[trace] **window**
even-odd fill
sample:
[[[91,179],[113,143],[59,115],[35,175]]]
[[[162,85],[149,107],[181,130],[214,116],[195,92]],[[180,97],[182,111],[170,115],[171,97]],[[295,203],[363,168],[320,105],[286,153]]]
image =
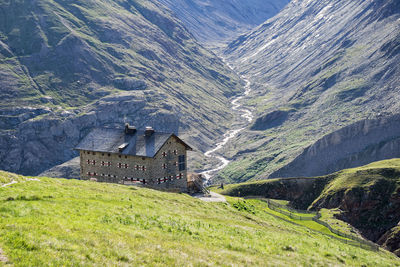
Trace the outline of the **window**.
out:
[[[165,169],[167,168],[167,164],[163,163],[165,164],[162,164],[162,168]]]
[[[175,162],[174,165],[177,166],[179,165],[178,162]]]
[[[121,158],[121,155],[119,155],[119,158]]]
[[[111,162],[108,162],[108,166],[111,166]]]
[[[142,171],[146,171],[147,170],[146,166],[142,166]]]
[[[167,152],[163,152],[162,155],[164,157],[168,156],[167,155]]]
[[[104,153],[102,153],[102,156],[104,156]]]
[[[130,165],[126,164],[123,166],[127,169],[129,166]]]
[[[168,177],[163,177],[165,178],[158,179],[160,185],[160,183],[166,183],[164,182],[168,181]]]
[[[176,175],[177,180],[178,179],[182,179],[183,178],[183,174],[181,173],[180,173]]]
[[[177,152],[179,151],[175,150],[173,151],[174,155],[177,155],[179,153]]]
[[[118,168],[121,168],[122,167],[122,163],[118,163]]]
[[[87,164],[90,164],[90,160],[87,160]]]
[[[181,155],[178,157],[179,165],[179,171],[184,171],[186,168],[185,159],[185,155]]]
[[[105,166],[105,162],[103,161],[101,161],[101,166]]]
[[[140,169],[140,165],[135,165],[135,170],[139,170]]]
[[[96,161],[94,159],[92,162],[93,165],[96,165]]]
[[[94,152],[91,153],[94,155],[96,155],[96,153]]]
[[[108,154],[109,158],[111,155],[109,152]]]
[[[125,159],[127,159],[127,156],[125,156]]]
[[[170,175],[172,176],[169,176],[169,180],[172,181],[174,177],[174,175]]]

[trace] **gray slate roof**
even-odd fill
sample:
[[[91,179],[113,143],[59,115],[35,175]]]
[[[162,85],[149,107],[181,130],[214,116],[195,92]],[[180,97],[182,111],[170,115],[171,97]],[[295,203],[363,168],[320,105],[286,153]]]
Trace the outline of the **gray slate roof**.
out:
[[[76,150],[83,150],[99,152],[114,153],[119,153],[123,155],[127,155],[147,157],[154,157],[168,139],[172,136],[176,137],[181,143],[185,145],[188,150],[192,150],[193,149],[172,133],[155,132],[149,137],[145,136],[145,131],[138,130],[135,134],[126,134],[123,129],[117,129],[97,128],[93,130],[77,145]],[[121,153],[119,150],[121,145],[126,146]]]

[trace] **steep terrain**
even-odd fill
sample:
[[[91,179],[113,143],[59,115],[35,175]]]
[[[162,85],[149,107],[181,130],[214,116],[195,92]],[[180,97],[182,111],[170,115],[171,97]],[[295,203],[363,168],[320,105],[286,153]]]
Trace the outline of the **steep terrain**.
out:
[[[245,1],[239,0],[225,0],[221,1],[203,0],[159,0],[175,12],[189,30],[201,42],[205,45],[211,47],[218,46],[218,47],[243,33],[248,31],[259,25],[279,12],[290,0],[249,0]]]
[[[124,121],[134,123],[137,127],[152,126],[157,130],[170,131],[178,133],[200,151],[208,147],[216,134],[220,134],[232,121],[233,116],[229,110],[229,98],[242,90],[239,78],[214,55],[203,48],[172,13],[156,1],[138,0],[129,1],[93,0],[87,1],[37,0],[0,1],[0,169],[27,174],[35,174],[68,160],[77,154],[72,149],[93,126],[121,126]]]
[[[315,142],[323,137],[355,122],[400,113],[400,3],[395,0],[342,1],[336,0],[299,0],[290,2],[284,10],[258,27],[253,31],[240,37],[229,44],[225,51],[225,56],[234,69],[251,80],[253,84],[253,94],[248,102],[254,109],[257,118],[252,126],[241,134],[235,143],[226,148],[226,155],[237,161],[225,169],[221,176],[224,180],[243,181],[253,178],[265,178],[289,163]],[[356,156],[349,166],[389,157],[392,151],[387,154],[381,153],[382,157],[364,155],[361,161]],[[346,144],[352,153],[362,153],[367,145],[372,145],[370,141],[356,147],[351,144],[351,139],[348,135],[349,139]],[[326,173],[326,165],[322,165],[315,173]],[[344,165],[340,161],[330,162],[336,167]],[[335,135],[345,134],[347,127]],[[399,133],[395,132],[393,138],[400,137]],[[287,171],[291,174],[299,168]],[[385,134],[383,126],[380,133]]]
[[[372,251],[348,245],[328,235],[314,231],[306,227],[288,222],[273,216],[263,202],[254,200],[241,200],[228,197],[228,203],[207,203],[184,194],[165,193],[148,189],[83,181],[38,177],[30,178],[0,171],[0,246],[9,263],[15,266],[44,266],[48,265],[61,266],[175,266],[286,266],[295,263],[299,266],[399,266],[399,259],[385,251]]]
[[[223,193],[235,196],[239,195],[244,196],[248,195],[290,200],[293,207],[304,209],[319,209],[323,208],[332,209],[338,208],[340,212],[337,217],[349,223],[358,229],[364,236],[373,241],[383,245],[400,256],[398,243],[395,242],[400,238],[398,227],[400,220],[400,159],[393,159],[372,163],[368,165],[352,169],[346,169],[330,175],[310,178],[282,178],[227,186]]]
[[[307,148],[290,163],[270,175],[272,177],[299,177],[303,176],[307,177],[327,174],[347,168],[364,165],[372,161],[384,159],[400,157],[400,114],[371,120],[363,120],[350,125],[325,136]]]

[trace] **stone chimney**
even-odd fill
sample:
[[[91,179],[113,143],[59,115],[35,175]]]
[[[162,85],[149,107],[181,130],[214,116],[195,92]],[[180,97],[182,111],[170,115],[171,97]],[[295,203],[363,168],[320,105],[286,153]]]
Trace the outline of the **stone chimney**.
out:
[[[155,132],[153,128],[149,126],[147,126],[145,130],[145,136],[148,137],[150,136]]]
[[[135,134],[136,132],[136,127],[134,126],[130,126],[129,123],[125,123],[125,134]]]

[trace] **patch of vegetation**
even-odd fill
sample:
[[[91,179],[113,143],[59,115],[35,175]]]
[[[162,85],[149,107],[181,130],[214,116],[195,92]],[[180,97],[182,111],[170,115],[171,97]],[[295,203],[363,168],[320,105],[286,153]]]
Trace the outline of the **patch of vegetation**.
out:
[[[55,265],[59,266],[102,265],[121,265],[182,266],[191,264],[195,266],[222,266],[239,265],[243,266],[290,265],[294,263],[305,266],[315,265],[388,266],[399,264],[399,259],[385,251],[373,252],[347,245],[304,227],[283,220],[268,212],[266,203],[258,200],[246,200],[238,205],[238,199],[227,197],[228,203],[207,203],[184,194],[167,193],[141,188],[134,188],[120,185],[61,179],[39,178],[40,182],[27,180],[0,189],[0,200],[12,196],[41,196],[39,201],[2,201],[0,208],[0,246],[11,263],[16,266],[32,266]],[[0,171],[1,182],[7,183],[11,181],[10,174]]]
[[[329,224],[332,228],[341,232],[344,233],[354,236],[362,237],[357,229],[356,229],[349,224],[343,221],[336,218],[336,215],[340,214],[341,211],[337,209],[322,209],[318,212],[322,215],[321,216],[320,220],[325,222]]]

